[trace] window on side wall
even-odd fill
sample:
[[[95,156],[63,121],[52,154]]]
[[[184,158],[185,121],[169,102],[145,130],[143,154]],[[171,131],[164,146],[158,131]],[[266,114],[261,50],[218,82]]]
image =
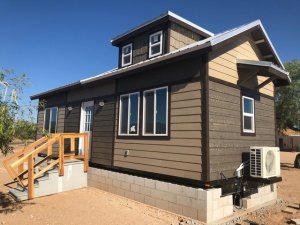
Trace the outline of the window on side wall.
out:
[[[143,136],[168,136],[168,87],[159,88],[145,91],[144,90],[143,97]]]
[[[242,117],[243,133],[255,133],[255,112],[254,103],[254,99],[250,97],[242,96],[242,110],[243,114]]]
[[[54,107],[50,108],[46,108],[44,112],[44,124],[43,128],[45,132],[52,133],[56,133],[57,121],[57,115],[58,109],[57,107]]]
[[[131,65],[132,63],[132,43],[129,44],[122,47],[122,67],[125,66]]]
[[[138,135],[139,133],[139,104],[140,96],[138,92],[136,93],[126,94],[120,96],[119,109],[119,135]]]
[[[154,33],[150,35],[149,40],[149,58],[157,56],[162,54],[162,40],[163,38],[162,31],[161,31]]]

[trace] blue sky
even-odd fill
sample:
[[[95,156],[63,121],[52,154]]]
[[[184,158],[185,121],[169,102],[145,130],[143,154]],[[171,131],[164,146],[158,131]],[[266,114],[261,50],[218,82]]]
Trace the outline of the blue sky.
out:
[[[283,1],[279,0],[224,1],[219,0],[211,1],[187,0],[133,0],[121,1],[111,0],[107,1],[77,0],[30,0],[26,1],[10,0],[0,0],[0,67],[14,70],[16,74],[27,73],[32,85],[25,90],[24,99],[29,101],[29,96],[62,85],[98,74],[117,66],[117,48],[110,45],[110,39],[168,10],[169,10],[215,33],[229,29],[257,19],[261,19],[277,51],[283,62],[295,59],[300,59],[300,1],[296,0]]]

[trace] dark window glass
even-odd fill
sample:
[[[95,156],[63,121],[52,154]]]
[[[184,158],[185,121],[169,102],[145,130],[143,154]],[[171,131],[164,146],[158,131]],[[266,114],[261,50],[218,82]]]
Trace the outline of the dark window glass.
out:
[[[123,64],[127,64],[130,63],[131,56],[129,54],[128,56],[124,56],[123,59]]]
[[[119,133],[123,134],[127,134],[128,128],[128,96],[125,96],[121,97],[121,115],[120,128],[121,132]]]
[[[123,48],[123,54],[125,54],[125,55],[130,53],[131,51],[131,46],[126,46],[128,47]]]
[[[44,130],[47,132],[49,132],[50,122],[50,109],[46,109],[45,112],[44,128]]]
[[[154,44],[160,42],[161,36],[160,34],[156,34],[156,35],[151,36],[151,44]]]
[[[244,116],[244,129],[248,130],[252,130],[252,120],[253,118],[248,116]]]
[[[145,129],[144,127],[145,134],[153,134],[154,132],[154,91],[148,91],[150,92],[145,92],[145,115],[144,113],[145,117],[144,119],[145,121]]]
[[[253,100],[251,99],[244,98],[244,112],[247,113],[251,113],[252,115],[253,111]]]
[[[167,89],[160,89],[156,91],[156,134],[166,134],[167,124],[167,114],[166,116],[167,110]]]
[[[51,117],[50,124],[51,122],[50,129],[50,133],[55,133],[56,131],[57,114],[57,108],[52,108],[51,111]]]
[[[130,95],[130,122],[129,133],[132,134],[137,134],[138,130],[138,125],[137,127],[138,121],[138,108],[139,94],[134,94]]]
[[[151,49],[151,53],[152,55],[156,54],[160,52],[160,45],[155,45],[157,46],[152,46]]]

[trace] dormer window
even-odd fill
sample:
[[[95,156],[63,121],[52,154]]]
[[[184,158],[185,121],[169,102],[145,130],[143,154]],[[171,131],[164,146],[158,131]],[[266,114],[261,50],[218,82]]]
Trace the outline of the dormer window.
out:
[[[160,31],[150,35],[149,40],[149,58],[151,58],[162,54],[162,31]]]
[[[131,65],[132,63],[132,43],[131,43],[127,45],[122,47],[122,67],[124,66]]]

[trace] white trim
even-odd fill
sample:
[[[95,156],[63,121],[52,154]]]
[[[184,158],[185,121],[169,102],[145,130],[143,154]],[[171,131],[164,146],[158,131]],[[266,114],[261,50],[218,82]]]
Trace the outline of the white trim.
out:
[[[162,54],[162,50],[163,38],[163,34],[162,30],[160,31],[159,31],[149,35],[149,58],[151,58]],[[151,42],[151,38],[154,36],[158,35],[159,33],[160,37],[160,41],[156,43],[152,44]],[[160,51],[158,53],[152,54],[151,48],[156,46],[160,45]]]
[[[122,52],[121,57],[122,57],[121,61],[122,67],[127,66],[132,64],[132,55],[133,51],[132,46],[133,46],[131,42],[130,44],[128,44],[122,47]],[[124,57],[128,56],[128,55],[130,56],[130,60],[129,63],[124,64]],[[126,54],[124,54],[124,49],[128,47],[129,47],[130,45],[131,49],[130,53]]]
[[[43,128],[43,132],[45,132],[45,126],[46,114],[46,110],[49,109],[50,111],[49,120],[50,120],[49,122],[48,133],[51,133],[51,123],[52,111],[53,108],[56,108],[57,112],[56,110],[56,119],[55,128],[55,132],[53,133],[57,133],[57,129],[58,117],[58,108],[57,106],[55,107],[49,107],[44,109],[44,115]]]
[[[168,136],[168,123],[169,117],[168,119],[169,105],[169,97],[168,86],[163,86],[165,87],[161,87],[147,90],[143,91],[143,127],[142,132],[143,136]],[[156,115],[157,111],[156,98],[156,90],[166,89],[166,133],[164,134],[156,134]],[[153,134],[146,134],[145,131],[145,110],[145,93],[147,93],[148,92],[153,92],[154,94],[154,105],[153,110],[154,110],[153,114],[154,118],[153,125]]]
[[[255,133],[255,113],[254,102],[254,98],[248,97],[246,96],[242,96],[242,115],[243,119],[242,117],[243,125],[242,123],[243,128],[243,132],[246,133]],[[252,101],[252,105],[253,113],[248,113],[244,112],[244,99],[247,99]],[[244,118],[245,116],[250,117],[251,117],[251,121],[252,129],[245,129],[244,126]]]
[[[140,105],[140,92],[135,92],[131,93],[125,94],[119,96],[119,112],[118,129],[118,135],[121,136],[138,136],[139,134],[139,123]],[[137,128],[137,133],[135,134],[130,134],[130,120],[131,114],[130,110],[131,106],[131,102],[130,97],[136,94],[138,95],[138,104],[137,121],[137,125],[136,130]],[[121,133],[121,117],[122,113],[121,98],[127,96],[128,98],[128,111],[127,128],[127,134]]]

